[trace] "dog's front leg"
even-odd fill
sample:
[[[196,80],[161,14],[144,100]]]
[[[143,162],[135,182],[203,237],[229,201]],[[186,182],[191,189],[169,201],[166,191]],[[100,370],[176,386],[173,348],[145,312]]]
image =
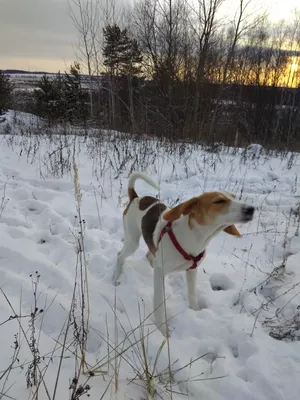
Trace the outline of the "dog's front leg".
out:
[[[197,269],[186,270],[186,275],[188,294],[188,299],[189,307],[194,310],[199,310],[199,306],[198,301],[196,288],[197,276]]]
[[[162,333],[165,337],[169,335],[168,327],[167,324],[165,299],[164,280],[164,276],[163,269],[154,262],[154,296],[153,300],[154,312],[155,323],[157,327]]]

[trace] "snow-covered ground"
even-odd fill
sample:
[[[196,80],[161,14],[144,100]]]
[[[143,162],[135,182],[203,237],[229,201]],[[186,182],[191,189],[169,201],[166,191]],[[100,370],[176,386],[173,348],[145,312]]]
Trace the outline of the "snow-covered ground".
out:
[[[28,315],[36,309],[38,368],[43,376],[38,398],[64,400],[71,397],[69,387],[75,373],[75,356],[72,344],[74,325],[69,328],[62,359],[62,347],[73,296],[78,263],[77,240],[83,236],[88,268],[89,328],[87,347],[87,363],[92,370],[96,364],[104,372],[88,379],[90,399],[146,399],[145,383],[136,376],[142,374],[143,358],[141,335],[151,332],[144,341],[149,365],[155,367],[153,385],[157,391],[156,398],[170,398],[170,368],[172,372],[172,399],[238,400],[297,400],[300,392],[300,309],[300,241],[298,233],[300,190],[297,174],[299,170],[300,159],[296,153],[283,157],[267,155],[258,147],[252,146],[248,153],[224,149],[217,154],[188,145],[171,149],[145,138],[143,142],[123,140],[121,135],[105,133],[100,141],[83,137],[37,137],[5,135],[0,138],[0,398],[33,399],[37,388],[28,389],[26,383],[27,372],[32,360],[32,353],[29,348],[32,332]],[[122,209],[126,201],[127,179],[131,169],[143,169],[160,183],[162,200],[172,205],[208,190],[225,189],[258,207],[252,223],[238,227],[244,237],[238,239],[222,233],[209,246],[206,257],[199,271],[197,286],[202,310],[197,312],[188,308],[184,273],[169,275],[166,280],[167,308],[173,335],[159,353],[164,338],[154,327],[152,317],[152,270],[145,258],[146,247],[142,240],[137,253],[126,261],[125,272],[121,285],[116,288],[111,283],[117,251],[121,248],[123,238]],[[74,192],[73,150],[79,176],[83,233],[80,227]],[[143,182],[137,182],[137,193],[142,194],[157,194]],[[116,343],[120,343],[118,360],[112,351]],[[115,394],[115,367],[118,371],[118,390]],[[11,362],[14,351],[17,356],[11,368],[5,373]],[[37,305],[33,302],[37,280]],[[18,349],[14,349],[15,335],[17,333]],[[81,375],[79,383],[84,384],[87,378]],[[7,320],[16,314],[24,317]],[[13,127],[5,132],[19,132]],[[76,315],[81,312],[77,303]]]

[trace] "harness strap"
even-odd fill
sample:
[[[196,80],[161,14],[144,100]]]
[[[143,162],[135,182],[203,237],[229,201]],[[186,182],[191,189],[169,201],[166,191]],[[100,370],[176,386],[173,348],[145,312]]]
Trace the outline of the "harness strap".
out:
[[[198,262],[203,258],[205,254],[205,250],[202,252],[197,256],[196,257],[189,254],[183,249],[177,240],[172,229],[172,221],[169,221],[165,227],[162,230],[158,239],[158,245],[167,232],[173,244],[179,253],[183,256],[185,260],[189,261],[193,261],[192,265],[188,270],[196,269],[198,265]]]

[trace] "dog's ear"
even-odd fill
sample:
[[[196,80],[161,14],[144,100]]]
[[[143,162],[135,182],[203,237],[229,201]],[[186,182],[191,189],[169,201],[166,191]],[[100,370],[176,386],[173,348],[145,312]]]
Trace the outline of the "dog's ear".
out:
[[[167,221],[174,221],[179,219],[181,215],[187,215],[191,213],[193,209],[197,206],[198,201],[199,201],[197,197],[195,197],[191,199],[182,203],[168,211],[163,215],[163,218]]]
[[[235,225],[231,225],[227,227],[224,229],[224,233],[225,231],[226,233],[237,237],[241,237],[241,235],[237,228],[236,229]]]

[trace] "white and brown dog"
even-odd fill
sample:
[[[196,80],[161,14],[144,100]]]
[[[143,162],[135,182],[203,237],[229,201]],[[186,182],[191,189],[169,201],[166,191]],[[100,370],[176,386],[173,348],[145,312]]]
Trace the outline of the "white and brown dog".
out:
[[[164,277],[168,274],[175,271],[186,271],[189,307],[195,310],[199,309],[196,290],[197,264],[203,259],[209,241],[222,230],[229,234],[240,237],[240,233],[233,224],[238,223],[244,223],[252,220],[254,211],[253,207],[235,199],[233,194],[225,192],[208,192],[186,201],[171,209],[162,203],[156,198],[149,196],[139,197],[134,188],[136,179],[142,179],[154,188],[159,189],[158,185],[144,173],[136,172],[130,176],[128,185],[129,203],[123,214],[125,239],[123,247],[118,256],[114,278],[114,283],[119,284],[118,280],[123,271],[123,266],[125,259],[137,250],[142,235],[149,249],[147,257],[154,269],[154,314],[156,325],[165,336],[168,332],[165,316]]]

